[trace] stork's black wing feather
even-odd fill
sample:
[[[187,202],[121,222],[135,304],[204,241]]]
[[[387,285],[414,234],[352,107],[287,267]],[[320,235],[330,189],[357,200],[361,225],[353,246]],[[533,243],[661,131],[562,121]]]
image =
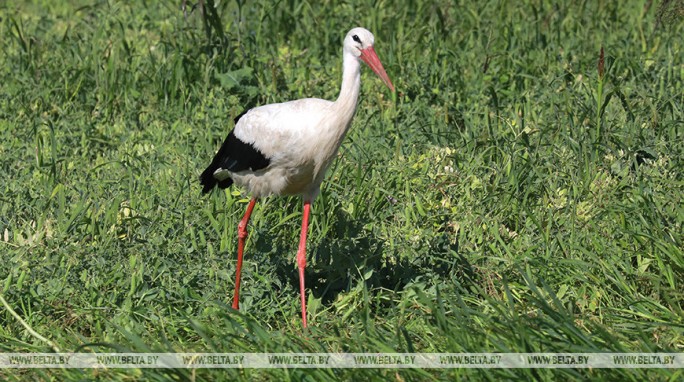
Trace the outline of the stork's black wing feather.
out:
[[[221,188],[226,188],[231,186],[233,182],[230,177],[220,181],[214,177],[214,173],[220,169],[235,172],[243,171],[248,169],[254,171],[265,168],[270,164],[270,160],[264,156],[261,152],[252,145],[243,141],[236,137],[233,129],[224,141],[221,147],[213,159],[211,163],[203,172],[200,177],[200,182],[203,186],[203,193],[207,193],[217,185]],[[240,115],[236,118],[236,122],[242,115]]]

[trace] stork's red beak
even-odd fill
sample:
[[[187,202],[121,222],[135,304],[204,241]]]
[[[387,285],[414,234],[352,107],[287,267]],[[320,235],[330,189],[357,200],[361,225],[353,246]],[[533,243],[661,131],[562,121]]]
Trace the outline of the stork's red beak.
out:
[[[373,46],[369,46],[368,48],[361,50],[360,58],[376,73],[391,90],[394,93],[395,89],[388,76],[384,69],[382,64],[374,50]]]

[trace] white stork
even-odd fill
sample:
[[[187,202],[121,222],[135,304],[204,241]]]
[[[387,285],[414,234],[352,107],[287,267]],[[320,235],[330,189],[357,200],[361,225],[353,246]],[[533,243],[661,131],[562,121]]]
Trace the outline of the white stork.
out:
[[[361,61],[365,62],[393,92],[394,88],[374,50],[374,35],[364,28],[354,28],[347,33],[343,45],[343,73],[340,93],[336,101],[308,98],[253,108],[235,119],[235,126],[223,143],[211,163],[201,175],[200,180],[205,194],[217,186],[224,189],[235,183],[246,188],[252,196],[245,213],[238,226],[238,252],[233,309],[239,309],[239,290],[243,253],[250,216],[258,198],[270,195],[301,195],[303,202],[303,216],[297,260],[299,271],[302,317],[303,327],[307,326],[304,273],[306,262],[305,254],[310,205],[318,194],[326,171],[335,156],[350,126],[356,109],[360,86]]]

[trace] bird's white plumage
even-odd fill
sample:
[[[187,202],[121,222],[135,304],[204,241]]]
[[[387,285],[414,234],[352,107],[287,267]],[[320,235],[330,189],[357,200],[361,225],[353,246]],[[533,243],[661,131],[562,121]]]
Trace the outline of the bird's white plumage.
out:
[[[373,46],[374,38],[372,33],[363,28],[354,28],[345,36],[343,52],[343,78],[339,97],[335,102],[314,98],[310,98],[262,106],[252,109],[240,118],[234,130],[235,136],[242,141],[252,145],[271,161],[269,166],[258,171],[247,170],[234,173],[219,168],[213,175],[220,180],[230,176],[235,183],[244,187],[256,198],[274,194],[301,195],[306,200],[311,200],[317,196],[325,171],[333,159],[350,125],[356,108],[360,84],[360,62],[361,50]]]

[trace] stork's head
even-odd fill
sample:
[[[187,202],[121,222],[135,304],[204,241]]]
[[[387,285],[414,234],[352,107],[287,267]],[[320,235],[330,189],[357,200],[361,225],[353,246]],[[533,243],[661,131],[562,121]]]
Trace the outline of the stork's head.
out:
[[[394,87],[386,73],[383,66],[374,50],[374,37],[372,33],[366,29],[358,27],[349,31],[344,40],[344,50],[349,53],[365,62],[383,81],[392,91],[395,91]]]

